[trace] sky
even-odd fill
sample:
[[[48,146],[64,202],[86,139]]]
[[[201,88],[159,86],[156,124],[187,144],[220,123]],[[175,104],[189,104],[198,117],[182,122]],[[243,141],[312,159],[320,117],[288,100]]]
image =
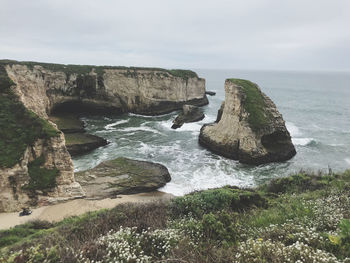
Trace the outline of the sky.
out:
[[[211,1],[201,0],[44,0],[0,0],[0,59],[12,59],[24,61],[36,61],[69,64],[79,64],[141,66],[172,68],[199,69],[306,70],[350,70],[350,0],[216,0]]]

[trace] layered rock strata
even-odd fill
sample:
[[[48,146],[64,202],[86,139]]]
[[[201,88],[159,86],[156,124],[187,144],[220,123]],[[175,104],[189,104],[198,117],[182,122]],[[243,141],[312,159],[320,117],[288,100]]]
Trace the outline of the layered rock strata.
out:
[[[108,144],[108,141],[105,139],[95,135],[85,133],[84,125],[83,121],[80,120],[78,115],[66,113],[67,114],[62,113],[58,115],[52,115],[48,118],[56,123],[59,129],[63,132],[65,136],[66,144],[67,149],[71,156],[75,156],[87,153],[95,149]]]
[[[95,113],[119,113],[128,112],[151,115],[158,115],[181,109],[184,104],[203,105],[209,103],[205,94],[205,80],[198,77],[196,73],[191,71],[142,68],[108,67],[65,65],[35,63],[29,64],[13,61],[4,64],[8,75],[16,84],[16,92],[26,107],[43,117],[54,111],[89,111]]]
[[[218,154],[233,159],[238,160],[243,163],[252,164],[260,164],[272,162],[284,161],[293,157],[296,153],[295,149],[292,143],[291,138],[281,114],[278,111],[275,105],[260,89],[257,85],[247,80],[235,79],[227,79],[225,82],[225,100],[218,113],[218,117],[215,123],[204,125],[201,129],[199,139],[201,145]]]

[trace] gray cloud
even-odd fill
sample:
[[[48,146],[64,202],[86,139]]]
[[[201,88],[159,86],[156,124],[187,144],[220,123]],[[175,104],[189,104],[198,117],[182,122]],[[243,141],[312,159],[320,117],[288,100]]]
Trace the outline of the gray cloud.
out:
[[[232,68],[255,69],[283,69],[350,70],[350,32],[347,28],[350,24],[350,0],[320,0],[316,1],[306,0],[242,0],[238,1],[218,0],[214,1],[166,0],[131,1],[95,0],[52,0],[48,1],[42,0],[23,1],[17,0],[2,0],[0,12],[0,50],[1,58],[42,61],[64,63],[154,66],[173,68]]]

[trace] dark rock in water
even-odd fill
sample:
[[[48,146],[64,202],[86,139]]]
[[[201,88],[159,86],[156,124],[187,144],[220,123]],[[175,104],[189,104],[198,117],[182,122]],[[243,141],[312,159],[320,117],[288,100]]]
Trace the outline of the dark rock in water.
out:
[[[286,127],[282,116],[278,111],[275,105],[260,89],[257,85],[249,81],[240,79],[227,79],[225,83],[225,101],[218,112],[218,116],[216,122],[212,124],[206,124],[201,129],[199,137],[199,143],[203,146],[216,153],[225,157],[237,160],[243,163],[252,164],[260,164],[272,162],[284,161],[293,157],[296,153],[291,137]]]
[[[160,164],[144,161],[140,161],[124,158],[118,158],[110,161],[103,162],[94,168],[86,171],[76,173],[75,176],[76,180],[81,184],[86,193],[87,198],[101,198],[114,197],[118,194],[130,194],[153,191],[163,186],[172,179],[171,178],[167,168]]]
[[[216,123],[218,123],[221,119],[224,107],[225,107],[225,102],[222,102],[220,109],[218,111],[217,118],[215,122]]]
[[[204,93],[211,96],[215,96],[216,94],[216,92],[211,91],[207,91]]]
[[[66,145],[67,149],[71,156],[74,156],[86,153],[95,149],[99,147],[104,146],[108,144],[108,141],[100,137],[94,135],[83,133],[67,133],[66,135],[65,133]]]
[[[194,122],[202,120],[205,116],[202,110],[199,108],[195,106],[189,105],[184,105],[183,108],[183,112],[179,114],[173,122],[173,124],[171,128],[174,129],[180,128],[184,123]]]

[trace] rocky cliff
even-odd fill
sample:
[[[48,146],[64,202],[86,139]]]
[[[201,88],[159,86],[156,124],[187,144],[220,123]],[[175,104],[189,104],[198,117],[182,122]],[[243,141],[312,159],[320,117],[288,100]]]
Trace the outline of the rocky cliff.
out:
[[[62,133],[57,129],[56,125],[47,119],[52,111],[63,111],[105,113],[114,113],[131,112],[151,115],[164,113],[181,108],[183,104],[203,105],[208,103],[205,93],[205,81],[191,71],[142,68],[106,67],[64,65],[29,62],[21,62],[4,60],[0,62],[0,211],[15,211],[25,206],[85,196],[79,183],[75,182],[72,161],[65,145],[65,139]]]
[[[167,113],[177,109],[181,109],[183,104],[204,105],[208,103],[205,93],[205,80],[198,77],[195,72],[183,70],[170,70],[146,68],[106,67],[48,64],[42,63],[5,61],[4,64],[9,77],[17,84],[16,91],[26,107],[44,117],[53,110],[90,111],[94,112],[113,113],[129,112],[152,115]]]
[[[295,149],[291,141],[291,138],[281,114],[278,111],[275,105],[260,89],[257,85],[247,80],[235,79],[227,79],[225,83],[225,100],[218,113],[218,117],[216,123],[204,125],[201,129],[199,139],[199,143],[210,150],[223,156],[237,160],[243,163],[254,164],[259,164],[287,160],[293,157],[296,153]]]

